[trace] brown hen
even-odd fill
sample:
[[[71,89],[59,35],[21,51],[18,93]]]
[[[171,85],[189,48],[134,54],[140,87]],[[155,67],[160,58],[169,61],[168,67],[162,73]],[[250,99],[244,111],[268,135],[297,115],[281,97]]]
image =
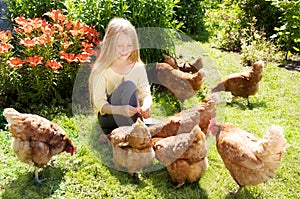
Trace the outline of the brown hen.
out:
[[[163,55],[163,61],[168,64],[172,66],[175,69],[179,69],[181,71],[191,73],[191,74],[199,72],[199,70],[203,68],[203,64],[202,59],[200,56],[199,58],[194,60],[191,62],[186,62],[178,63],[176,59],[172,56],[167,55]]]
[[[212,88],[212,92],[217,92],[222,91],[231,92],[231,94],[235,97],[242,97],[247,99],[248,106],[250,104],[249,101],[248,96],[256,94],[259,88],[259,83],[262,78],[262,72],[264,64],[264,62],[262,61],[256,61],[248,71],[244,72],[230,74],[230,75],[219,83],[216,87]]]
[[[35,166],[35,180],[39,183],[43,182],[38,178],[38,169],[46,165],[50,161],[51,157],[64,151],[72,155],[76,150],[75,146],[62,128],[56,124],[40,116],[32,114],[23,114],[19,112],[12,108],[6,108],[3,113],[8,123],[8,127],[11,134],[13,138],[12,143],[12,148],[15,153],[20,161],[30,165]]]
[[[286,149],[286,141],[282,127],[273,125],[266,132],[262,139],[256,138],[253,134],[241,129],[230,123],[219,124],[212,118],[209,128],[216,137],[217,142],[216,143],[217,149],[226,167],[230,172],[231,175],[239,186],[239,188],[236,193],[240,192],[245,185],[256,185],[267,181],[275,176],[275,172],[278,167]]]
[[[157,78],[158,83],[165,87],[176,96],[177,99],[183,104],[184,100],[188,99],[195,95],[200,89],[203,83],[204,79],[204,73],[199,69],[203,68],[202,59],[201,57],[194,61],[188,64],[188,63],[179,66],[174,58],[168,57],[169,58],[164,58],[166,62],[164,63],[156,63],[155,71]]]
[[[146,167],[151,165],[155,157],[154,151],[152,147],[151,139],[151,135],[149,130],[147,126],[138,118],[136,122],[131,126],[125,126],[114,129],[108,137],[111,141],[113,153],[113,161],[117,169],[121,170],[124,168],[126,168],[129,174],[136,176],[136,180],[139,180],[139,172]]]
[[[175,188],[179,188],[187,181],[194,182],[200,178],[206,170],[208,166],[207,156],[206,158],[207,153],[206,136],[196,124],[190,133],[185,133],[179,134],[175,136],[171,136],[166,138],[162,138],[155,143],[154,148],[156,155],[157,159],[165,165],[173,181],[178,183]]]
[[[206,98],[201,102],[194,108],[187,109],[168,117],[161,122],[152,126],[150,126],[150,130],[152,137],[167,137],[172,136],[177,134],[191,132],[194,126],[198,124],[202,131],[207,135],[207,130],[210,120],[215,117],[216,111],[216,98],[212,95]]]

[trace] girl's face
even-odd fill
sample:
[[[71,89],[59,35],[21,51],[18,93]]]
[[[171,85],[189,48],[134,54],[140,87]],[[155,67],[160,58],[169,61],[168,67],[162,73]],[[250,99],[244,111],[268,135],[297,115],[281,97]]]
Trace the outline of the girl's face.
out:
[[[121,33],[118,38],[118,40],[116,44],[116,49],[118,58],[123,60],[127,60],[127,59],[130,55],[131,54],[133,49],[133,45],[131,40],[129,36],[125,33]]]

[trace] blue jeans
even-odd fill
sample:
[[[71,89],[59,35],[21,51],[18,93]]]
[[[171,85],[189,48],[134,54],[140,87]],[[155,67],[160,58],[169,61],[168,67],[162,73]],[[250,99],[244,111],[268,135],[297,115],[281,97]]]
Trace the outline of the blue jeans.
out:
[[[108,102],[112,105],[130,105],[134,107],[138,107],[138,103],[137,88],[135,84],[131,81],[124,81],[116,88],[108,98]],[[114,114],[108,114],[102,115],[98,112],[98,120],[100,125],[103,129],[112,130],[118,127],[123,126],[131,126],[132,124],[136,122],[137,118],[141,118],[142,120],[141,116],[138,113],[131,117],[126,117],[122,115]]]

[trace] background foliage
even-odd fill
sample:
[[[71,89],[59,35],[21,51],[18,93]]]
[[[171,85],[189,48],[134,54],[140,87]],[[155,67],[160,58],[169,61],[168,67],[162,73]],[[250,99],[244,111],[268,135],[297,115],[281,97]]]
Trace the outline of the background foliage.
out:
[[[278,42],[283,50],[287,53],[285,57],[287,61],[289,53],[299,52],[300,46],[300,28],[299,30],[300,22],[300,1],[285,1],[281,0],[281,1],[270,0],[275,7],[279,9],[282,13],[282,15],[277,19],[279,19],[281,23],[276,26],[274,30],[277,32],[273,35],[273,37],[278,39]]]
[[[183,25],[180,28],[181,31],[190,36],[194,39],[203,41],[207,41],[208,37],[208,34],[205,27],[204,22],[205,13],[209,6],[208,1],[194,0],[180,0],[176,5],[174,8],[175,14],[174,18]]]
[[[241,1],[231,0],[225,0],[212,9],[207,10],[205,22],[206,22],[206,27],[209,32],[210,37],[217,47],[229,51],[241,51],[242,39],[247,40],[247,38],[243,38],[251,33],[253,27],[257,30],[261,37],[266,38],[267,41],[272,43],[280,48],[281,50],[292,53],[298,53],[299,49],[299,28],[300,23],[299,19],[300,15],[299,5],[299,1],[273,0],[265,0],[261,1],[257,0],[245,0]],[[248,31],[247,35],[244,31]],[[285,59],[289,59],[287,55]]]
[[[177,30],[180,26],[180,23],[174,19],[174,7],[176,6],[177,0],[148,0],[150,1],[142,0],[137,1],[131,0],[113,1],[83,0],[66,0],[66,11],[71,18],[85,22],[87,24],[93,24],[102,35],[105,33],[105,28],[112,17],[122,17],[127,19],[137,28],[154,27]],[[139,33],[140,37],[141,46],[143,46],[143,42],[152,43],[156,43],[164,47],[164,49],[156,48],[141,48],[141,58],[146,63],[151,63],[159,60],[162,58],[162,54],[170,54],[174,53],[174,45],[171,40],[172,37],[167,33],[163,32],[153,35],[148,31]],[[162,38],[164,39],[157,39]]]
[[[283,61],[282,50],[286,53],[285,59],[298,54],[300,37],[299,27],[300,23],[299,1],[271,0],[244,0],[240,1],[234,0],[195,0],[191,1],[181,0],[141,0],[137,1],[131,0],[114,1],[106,0],[53,0],[49,1],[27,0],[4,0],[8,5],[8,17],[11,21],[22,14],[28,18],[38,18],[51,9],[61,8],[63,13],[71,19],[95,27],[100,34],[99,38],[103,37],[105,28],[110,19],[115,16],[127,18],[135,25],[141,37],[141,49],[142,60],[147,64],[148,68],[154,67],[153,63],[161,60],[163,54],[174,54],[173,33],[164,30],[168,29],[185,34],[197,40],[214,43],[214,47],[224,50],[240,52],[242,65],[249,65],[254,61],[260,59],[267,61]],[[0,82],[1,90],[0,108],[8,106],[13,102],[18,107],[24,107],[29,105],[32,109],[39,109],[41,99],[46,100],[45,105],[57,105],[58,101],[67,108],[70,104],[73,82],[78,70],[70,70],[63,78],[59,78],[57,82],[60,86],[55,86],[58,91],[64,95],[63,100],[48,89],[54,84],[44,86],[33,85],[35,78],[46,84],[49,84],[49,71],[40,71],[38,78],[34,74],[34,69],[30,67],[21,74],[11,71],[4,63],[15,54],[14,50],[20,54],[22,49],[18,43],[21,38],[9,43],[17,47],[1,55],[1,78]],[[151,32],[151,27],[162,28],[159,34]],[[25,91],[21,98],[17,99],[17,89]],[[75,47],[69,49],[68,53],[77,53],[79,49]],[[70,63],[72,69],[81,67],[79,63]],[[44,48],[44,52],[53,50],[57,53],[54,47]],[[42,94],[36,93],[37,88]],[[148,28],[147,32],[142,30]]]
[[[4,0],[8,6],[8,17],[11,21],[11,23],[13,23],[13,19],[23,14],[27,17],[30,18],[38,17],[42,17],[42,15],[52,9],[62,9],[65,7],[64,4],[64,0]]]

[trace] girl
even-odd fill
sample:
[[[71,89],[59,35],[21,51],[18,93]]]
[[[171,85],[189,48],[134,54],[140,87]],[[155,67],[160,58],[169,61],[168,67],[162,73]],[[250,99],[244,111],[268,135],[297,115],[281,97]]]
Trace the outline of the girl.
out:
[[[135,28],[128,20],[120,18],[113,18],[108,25],[101,46],[101,52],[95,63],[90,75],[89,85],[92,105],[95,111],[98,116],[98,120],[102,128],[107,129],[113,129],[122,126],[129,126],[133,124],[138,117],[149,118],[151,113],[150,108],[152,104],[152,99],[150,91],[150,86],[147,77],[145,66],[141,60],[140,56],[138,40]]]

